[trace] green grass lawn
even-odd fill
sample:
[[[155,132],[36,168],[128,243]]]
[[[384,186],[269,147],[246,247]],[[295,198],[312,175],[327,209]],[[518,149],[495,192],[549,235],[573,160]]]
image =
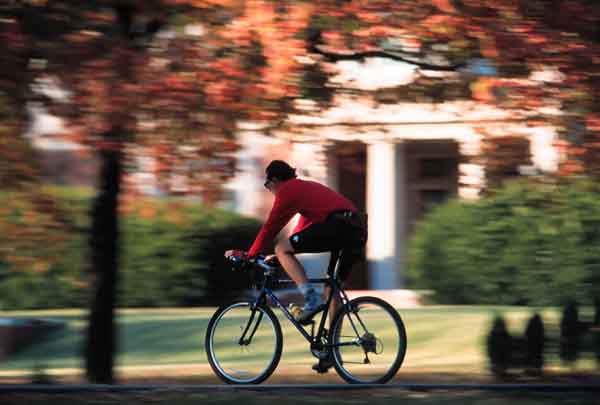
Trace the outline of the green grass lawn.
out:
[[[510,332],[522,334],[527,320],[533,311],[527,308],[466,306],[433,306],[399,310],[406,327],[408,338],[408,350],[401,370],[449,373],[487,373],[487,360],[485,354],[485,339],[495,314],[502,313],[507,321]],[[207,365],[204,349],[204,336],[207,324],[215,308],[186,308],[182,309],[155,309],[121,310],[118,317],[120,339],[117,366]],[[45,341],[30,347],[12,356],[0,363],[0,374],[7,375],[18,370],[29,371],[36,369],[79,368],[83,365],[81,354],[86,323],[85,312],[77,310],[52,311],[4,312],[0,316],[45,318],[66,321],[66,329],[52,333]],[[277,315],[284,330],[284,347],[280,368],[309,367],[314,361],[304,340],[291,324],[276,310]],[[543,311],[543,318],[549,330],[559,321],[556,311]],[[593,367],[593,361],[584,359],[581,367]],[[559,363],[555,358],[547,367],[558,367]]]

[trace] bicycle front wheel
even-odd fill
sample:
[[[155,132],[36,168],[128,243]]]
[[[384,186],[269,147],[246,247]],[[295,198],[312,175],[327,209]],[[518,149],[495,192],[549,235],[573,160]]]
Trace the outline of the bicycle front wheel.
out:
[[[342,307],[336,316],[332,325],[330,339],[333,345],[332,352],[335,368],[338,374],[347,382],[363,384],[372,383],[384,383],[390,380],[397,372],[403,362],[407,346],[407,340],[404,325],[400,316],[394,308],[383,300],[373,297],[360,297],[350,301],[349,306]]]
[[[219,308],[210,320],[206,333],[205,346],[209,363],[217,376],[227,383],[236,384],[256,384],[260,383],[270,376],[277,366],[281,357],[282,347],[282,335],[280,325],[275,315],[268,307],[259,306],[252,308],[254,303],[247,301],[236,301]]]

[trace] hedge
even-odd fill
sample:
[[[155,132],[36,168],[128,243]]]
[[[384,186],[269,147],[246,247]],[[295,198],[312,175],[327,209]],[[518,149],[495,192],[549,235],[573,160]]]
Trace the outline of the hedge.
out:
[[[600,186],[591,180],[580,179],[567,182],[555,183],[520,180],[507,184],[492,195],[473,202],[455,199],[437,207],[418,224],[409,248],[408,280],[411,287],[434,290],[434,301],[447,304],[485,304],[560,305],[571,300],[589,304],[600,292]]]
[[[241,217],[233,213],[217,209],[211,209],[178,200],[145,199],[134,202],[120,218],[121,234],[121,248],[118,290],[119,307],[160,306],[178,306],[215,304],[233,295],[238,295],[250,286],[249,274],[233,273],[223,258],[223,252],[230,248],[247,249],[260,228],[255,220]],[[87,272],[89,218],[88,214],[92,196],[91,192],[65,188],[53,190],[57,201],[73,227],[60,257],[46,272],[27,271],[0,261],[0,309],[23,309],[81,307],[87,306],[89,278]],[[30,252],[35,258],[37,252]]]
[[[224,251],[231,248],[247,249],[260,229],[256,221],[240,217],[234,214],[218,210],[185,209],[181,208],[185,223],[176,225],[168,219],[169,214],[167,206],[163,206],[153,218],[147,219],[134,215],[129,215],[123,218],[122,269],[122,281],[120,285],[120,305],[125,306],[174,306],[208,304],[215,304],[232,295],[237,295],[250,286],[249,274],[232,272],[223,257]]]

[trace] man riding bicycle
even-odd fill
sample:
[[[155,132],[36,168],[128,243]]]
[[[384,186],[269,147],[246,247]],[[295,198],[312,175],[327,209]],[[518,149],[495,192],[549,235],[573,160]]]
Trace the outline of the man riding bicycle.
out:
[[[307,321],[323,308],[324,304],[323,296],[315,291],[315,286],[309,283],[304,268],[294,255],[298,253],[316,253],[341,250],[338,276],[342,281],[346,279],[354,263],[361,259],[361,253],[367,239],[366,215],[359,213],[354,204],[340,194],[317,182],[298,179],[294,168],[282,160],[274,160],[266,168],[266,179],[264,186],[276,196],[267,220],[263,225],[249,251],[230,250],[225,253],[225,257],[236,256],[246,256],[252,258],[264,252],[268,245],[295,214],[300,213],[300,218],[290,237],[279,240],[275,246],[275,253],[284,270],[297,285],[304,297],[305,302],[302,312],[298,318],[300,322]],[[333,302],[333,312],[337,303]]]

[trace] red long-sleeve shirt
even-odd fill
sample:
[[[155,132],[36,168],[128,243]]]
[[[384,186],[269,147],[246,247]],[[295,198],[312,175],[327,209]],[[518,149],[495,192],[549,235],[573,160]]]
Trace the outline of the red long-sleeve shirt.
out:
[[[353,203],[341,195],[320,183],[295,178],[282,183],[276,193],[273,205],[267,220],[263,225],[248,253],[250,257],[260,254],[295,214],[300,213],[301,217],[293,232],[298,232],[314,223],[324,222],[329,214],[334,211],[341,210],[358,211]]]

